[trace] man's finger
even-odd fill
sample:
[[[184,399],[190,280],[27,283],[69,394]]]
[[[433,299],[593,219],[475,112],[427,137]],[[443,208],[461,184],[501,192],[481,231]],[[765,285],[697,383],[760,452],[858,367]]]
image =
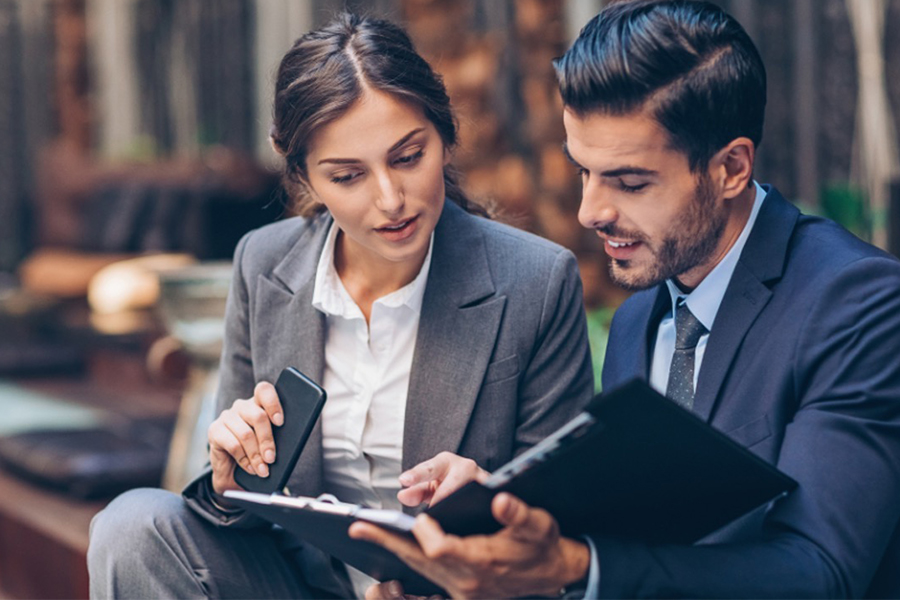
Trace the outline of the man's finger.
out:
[[[393,600],[400,600],[405,598],[402,585],[396,580],[374,584],[367,589],[365,595],[365,600],[380,600],[384,599]]]
[[[416,520],[412,531],[418,543],[417,549],[427,560],[445,556],[454,552],[457,548],[460,541],[458,537],[446,534],[436,520],[425,514],[420,514]]]
[[[351,538],[365,540],[379,545],[389,550],[406,562],[413,561],[421,565],[424,557],[418,545],[414,542],[405,537],[389,532],[382,528],[367,522],[357,521],[350,525],[348,532]]]
[[[552,516],[544,510],[531,507],[519,499],[507,493],[500,493],[492,500],[492,511],[495,518],[503,525],[507,527],[507,531],[515,538],[524,541],[542,541],[557,530],[558,526]]]

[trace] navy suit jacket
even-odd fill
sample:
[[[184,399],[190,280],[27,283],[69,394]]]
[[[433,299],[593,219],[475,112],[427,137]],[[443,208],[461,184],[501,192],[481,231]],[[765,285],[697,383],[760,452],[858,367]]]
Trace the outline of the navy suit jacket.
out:
[[[606,597],[781,597],[900,596],[900,337],[900,261],[863,242],[829,220],[802,215],[771,187],[732,277],[714,323],[699,374],[693,412],[800,482],[792,495],[759,510],[692,546],[650,546],[634,541],[595,537],[600,567],[600,595]],[[664,285],[632,295],[615,313],[602,378],[606,390],[637,376],[647,379],[658,324],[672,302]]]

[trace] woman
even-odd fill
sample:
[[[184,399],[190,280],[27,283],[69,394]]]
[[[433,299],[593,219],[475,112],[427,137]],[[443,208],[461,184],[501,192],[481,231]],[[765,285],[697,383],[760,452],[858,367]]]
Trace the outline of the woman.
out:
[[[371,580],[357,572],[333,568],[329,558],[238,510],[230,509],[221,493],[238,487],[233,478],[235,467],[265,477],[276,452],[270,430],[283,421],[272,383],[284,366],[293,365],[323,385],[329,396],[320,419],[287,485],[293,495],[314,496],[327,491],[346,501],[399,510],[400,473],[445,450],[464,456],[490,472],[570,419],[590,397],[593,386],[577,266],[571,253],[547,241],[484,218],[456,184],[448,163],[458,135],[444,85],[398,27],[384,21],[345,15],[332,24],[301,37],[283,59],[277,76],[272,143],[286,161],[286,180],[298,199],[300,215],[249,233],[237,246],[218,397],[220,416],[209,429],[211,469],[186,488],[186,504],[172,494],[142,490],[121,496],[94,522],[89,560],[92,594],[99,596],[344,596],[362,593]]]

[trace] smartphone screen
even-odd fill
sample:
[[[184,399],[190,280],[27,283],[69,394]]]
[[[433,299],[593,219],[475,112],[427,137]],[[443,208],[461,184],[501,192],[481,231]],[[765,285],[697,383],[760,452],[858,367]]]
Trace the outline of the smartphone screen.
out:
[[[284,425],[272,427],[276,451],[276,460],[269,465],[269,476],[265,478],[249,474],[240,467],[236,465],[234,477],[236,482],[246,490],[263,493],[280,492],[285,486],[290,475],[294,468],[320,414],[326,399],[326,393],[321,387],[295,368],[289,367],[282,371],[275,385],[284,415]]]

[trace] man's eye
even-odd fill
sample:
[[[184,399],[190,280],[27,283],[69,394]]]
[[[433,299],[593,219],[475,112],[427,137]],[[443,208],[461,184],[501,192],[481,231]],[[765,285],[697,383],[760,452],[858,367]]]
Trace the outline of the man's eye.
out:
[[[635,193],[640,191],[645,188],[650,184],[646,182],[635,185],[629,185],[624,182],[620,180],[620,189],[625,192],[630,193]]]
[[[420,159],[423,155],[423,150],[419,148],[419,150],[411,154],[404,155],[397,158],[395,162],[401,164],[409,164],[414,163]]]

